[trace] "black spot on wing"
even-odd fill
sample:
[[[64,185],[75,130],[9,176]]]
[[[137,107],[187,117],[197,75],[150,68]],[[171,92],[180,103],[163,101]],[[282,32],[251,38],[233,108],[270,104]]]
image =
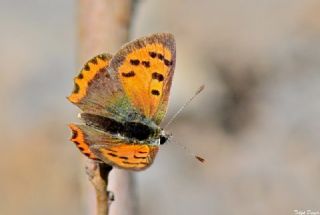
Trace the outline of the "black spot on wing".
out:
[[[127,160],[130,159],[126,156],[120,156],[119,158],[122,159]]]
[[[78,84],[76,83],[75,82],[74,87],[73,93],[76,94],[79,92],[80,88]]]
[[[136,66],[140,64],[140,61],[137,59],[131,59],[130,62],[131,64]]]
[[[149,152],[139,151],[138,152],[138,153],[143,154],[147,154]]]
[[[115,154],[113,153],[109,153],[107,154],[113,157],[119,157]]]
[[[154,95],[159,96],[160,94],[161,93],[157,90],[153,90],[150,92]]]
[[[152,73],[152,79],[155,79],[159,81],[160,82],[162,82],[164,80],[164,76],[161,74],[157,72],[153,72],[155,73]]]
[[[164,56],[162,54],[158,53],[157,55],[158,59],[163,60],[164,58]]]
[[[78,76],[78,79],[83,79],[83,77],[84,77],[82,73],[81,72]]]
[[[73,130],[72,133],[72,135],[71,139],[76,139],[78,135],[78,132],[75,130]]]
[[[171,66],[172,65],[172,61],[168,60],[169,59],[164,59],[164,64],[167,66]]]
[[[137,159],[146,159],[146,157],[140,156],[142,157],[134,155],[134,158]]]
[[[135,72],[133,71],[131,71],[126,73],[124,72],[121,73],[123,77],[131,77],[135,76]]]
[[[147,68],[151,67],[150,66],[150,62],[148,61],[142,61],[142,64]]]
[[[153,58],[157,58],[156,57],[160,60],[163,61],[166,66],[170,66],[174,63],[173,62],[165,58],[163,54],[154,52],[149,52],[149,56]]]
[[[138,165],[141,163],[139,162],[132,162],[126,161],[122,161],[122,163],[132,165]]]
[[[149,52],[149,56],[153,58],[155,58],[157,55],[157,53],[155,52]]]
[[[84,70],[89,71],[90,71],[90,67],[89,64],[85,64],[84,69]]]
[[[96,65],[97,64],[98,64],[97,58],[93,58],[90,62]]]

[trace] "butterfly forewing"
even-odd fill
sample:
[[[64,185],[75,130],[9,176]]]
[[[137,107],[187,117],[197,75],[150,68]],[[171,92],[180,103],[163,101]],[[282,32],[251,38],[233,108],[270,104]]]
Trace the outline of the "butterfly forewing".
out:
[[[117,79],[117,77],[112,77],[107,70],[109,66],[112,55],[108,54],[100,54],[87,62],[80,72],[74,79],[74,90],[68,98],[71,102],[78,106],[82,111],[90,113],[99,114],[105,116],[112,116],[117,110],[113,111],[118,101],[125,99],[125,95],[122,89],[121,83]]]
[[[139,39],[129,43],[122,48],[112,59],[110,65],[111,72],[117,73],[119,79],[122,84],[124,90],[132,105],[143,115],[155,121],[156,124],[160,124],[166,112],[168,100],[175,63],[175,42],[172,34],[162,33]]]

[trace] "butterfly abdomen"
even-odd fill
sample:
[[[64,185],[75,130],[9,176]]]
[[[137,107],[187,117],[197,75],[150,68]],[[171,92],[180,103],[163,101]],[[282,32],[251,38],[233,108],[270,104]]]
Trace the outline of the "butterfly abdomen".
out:
[[[133,139],[139,141],[147,140],[148,139],[153,137],[157,134],[156,130],[149,126],[138,122],[126,122],[122,123],[118,121],[111,118],[101,116],[87,113],[83,113],[82,112],[81,117],[85,122],[88,126],[91,126],[99,130],[116,135],[119,134],[124,137],[129,139]]]
[[[85,122],[88,126],[91,126],[98,129],[112,134],[116,134],[123,130],[124,130],[124,125],[121,123],[111,118],[101,116],[93,114],[86,113],[82,113],[81,116],[81,117]]]

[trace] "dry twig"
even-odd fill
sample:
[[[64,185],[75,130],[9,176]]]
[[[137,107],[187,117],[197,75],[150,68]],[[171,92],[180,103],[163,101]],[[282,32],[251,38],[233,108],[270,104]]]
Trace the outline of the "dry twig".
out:
[[[95,162],[96,161],[89,160],[86,166],[86,171],[89,178],[95,189],[96,194],[97,208],[97,215],[105,215],[109,214],[109,207],[111,203],[114,199],[113,194],[112,192],[107,191],[108,183],[108,178],[109,174],[112,169],[112,166],[107,165],[107,164]]]
[[[135,0],[79,0],[78,11],[79,37],[78,53],[79,55],[79,64],[81,65],[94,56],[101,53],[109,52],[113,53],[120,48],[121,45],[127,41],[129,33],[129,27],[131,22]],[[134,209],[132,177],[130,173],[119,170],[112,170],[113,173],[109,180],[112,182],[110,189],[115,195],[117,202],[111,207],[110,214],[125,215],[135,214]],[[92,163],[87,166],[87,172],[96,192],[97,206],[97,215],[104,215],[108,214],[108,203],[110,199],[106,190],[108,183],[108,177],[111,167],[103,164],[96,163],[95,161],[91,161]]]

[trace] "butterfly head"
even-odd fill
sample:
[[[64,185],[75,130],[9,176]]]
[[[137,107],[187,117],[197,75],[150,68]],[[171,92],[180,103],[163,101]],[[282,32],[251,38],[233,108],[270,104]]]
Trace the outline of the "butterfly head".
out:
[[[167,142],[168,139],[171,138],[172,134],[170,133],[171,134],[166,133],[163,129],[161,129],[160,134],[160,145],[162,145]]]

